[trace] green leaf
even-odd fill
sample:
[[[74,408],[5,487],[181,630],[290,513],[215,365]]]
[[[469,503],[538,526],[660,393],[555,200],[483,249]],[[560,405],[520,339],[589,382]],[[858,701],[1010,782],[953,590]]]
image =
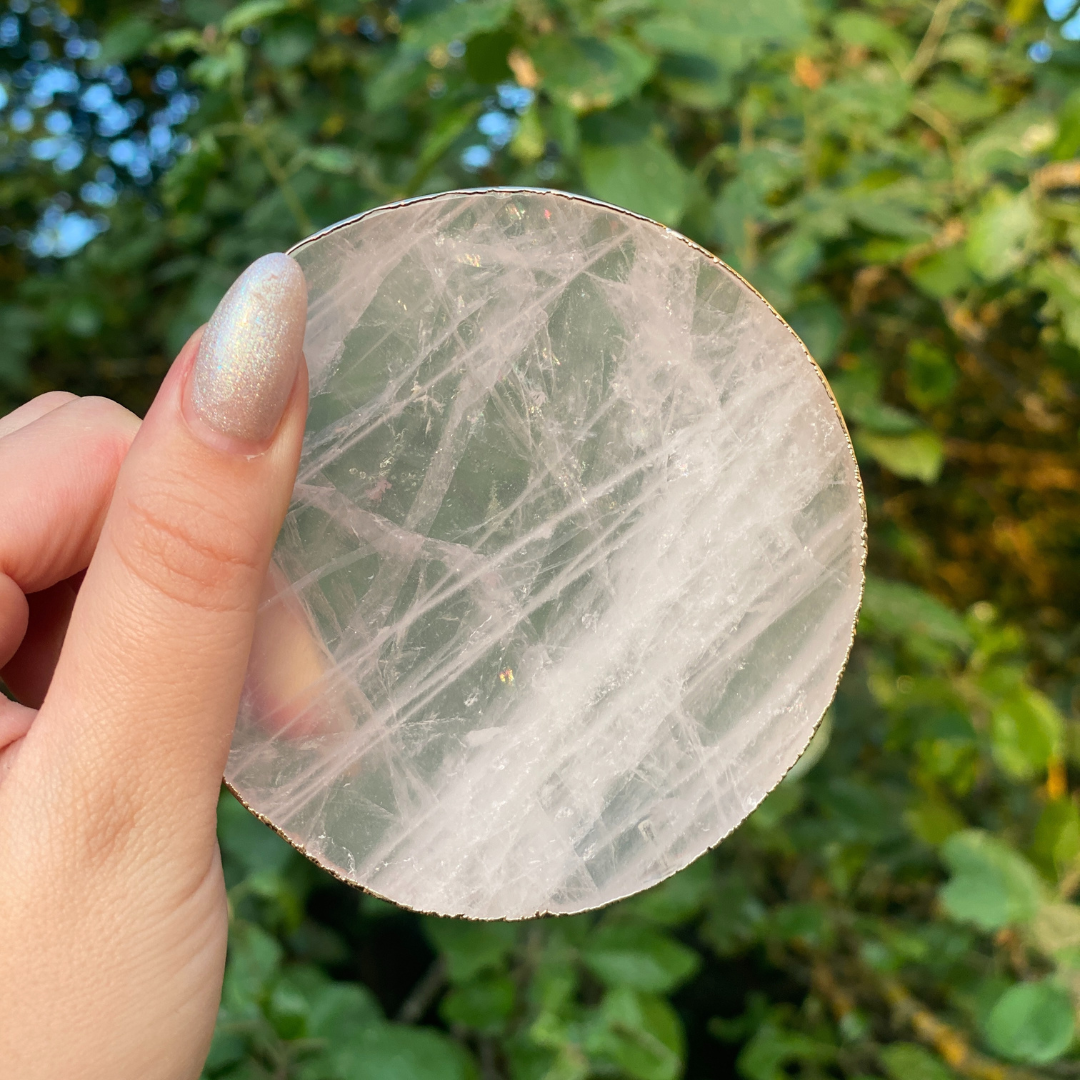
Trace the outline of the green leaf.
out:
[[[613,988],[622,986],[644,991],[662,993],[670,991],[691,977],[700,966],[700,958],[697,953],[670,937],[655,930],[630,924],[609,923],[590,936],[582,950],[582,961],[602,982]]]
[[[924,1047],[911,1043],[894,1043],[882,1049],[881,1054],[882,1063],[890,1080],[955,1080],[955,1074],[937,1057]]]
[[[16,389],[28,387],[30,373],[26,362],[35,348],[34,333],[41,321],[38,313],[27,306],[15,304],[0,304],[0,338],[4,343],[4,347],[0,352],[0,382]]]
[[[602,1001],[598,1019],[587,1038],[586,1047],[590,1054],[612,1062],[627,1076],[637,1080],[676,1080],[682,1073],[684,1050],[684,1037],[680,1020],[669,1004],[661,998],[624,988],[611,990]]]
[[[189,28],[167,32],[156,39],[150,47],[154,54],[159,56],[172,57],[187,51],[205,52],[205,43],[201,35],[194,30]]]
[[[741,173],[724,186],[713,207],[714,228],[720,239],[723,257],[737,269],[746,269],[753,258],[750,239],[758,233],[760,224],[769,221],[774,215],[757,183],[749,176]]]
[[[1080,88],[1074,90],[1064,101],[1057,113],[1058,132],[1056,141],[1051,151],[1051,156],[1056,160],[1066,160],[1076,157],[1080,150]]]
[[[928,637],[936,642],[964,649],[970,648],[973,643],[970,633],[961,617],[924,591],[906,583],[887,580],[868,574],[860,617],[860,625],[871,632],[883,632],[897,637],[912,634]]]
[[[831,22],[831,31],[846,45],[860,46],[877,51],[890,58],[899,67],[903,67],[911,57],[911,47],[908,39],[892,26],[868,12],[856,10],[839,12]]]
[[[941,847],[942,857],[954,876],[940,891],[940,898],[947,912],[957,920],[971,923],[986,931],[997,930],[1004,926],[1028,922],[1036,915],[1042,903],[1043,890],[1039,877],[1030,863],[1000,840],[986,832],[970,829],[951,835]]]
[[[846,332],[846,323],[840,308],[829,298],[815,298],[803,302],[787,316],[787,320],[806,346],[811,355],[821,367],[826,367],[835,359]]]
[[[966,247],[966,256],[969,266],[986,282],[997,282],[1019,269],[1026,259],[1037,223],[1030,198],[1026,192],[1014,196],[997,188],[987,199],[979,212],[970,223]]]
[[[325,1038],[333,1045],[339,1045],[356,1037],[367,1029],[382,1023],[382,1011],[372,992],[367,987],[355,984],[328,981],[310,994],[311,1000],[308,1018],[308,1035],[317,1038]]]
[[[765,923],[766,915],[764,906],[751,890],[742,876],[735,874],[726,874],[719,879],[706,917],[700,931],[702,939],[720,956],[731,956],[745,949],[747,945],[757,940]]]
[[[900,181],[880,187],[868,187],[867,183],[845,192],[846,210],[850,219],[871,232],[913,240],[926,240],[932,235],[933,229],[921,215],[928,203],[926,192],[921,185]]]
[[[346,147],[325,145],[311,148],[304,155],[304,159],[314,167],[323,172],[342,175],[348,175],[354,172],[359,160],[356,152]]]
[[[1036,12],[1043,7],[1039,0],[1008,0],[1006,11],[1009,22],[1015,25],[1021,25],[1029,21]]]
[[[1019,779],[1029,779],[1044,771],[1050,758],[1061,756],[1064,731],[1064,721],[1054,704],[1044,695],[1028,686],[1022,684],[996,703],[991,713],[991,743],[995,761],[1006,773]]]
[[[633,144],[619,144],[608,146],[583,146],[581,153],[582,170],[588,191],[597,198],[669,225],[676,225],[681,218],[689,196],[689,180],[681,165],[668,148],[652,138]]]
[[[534,102],[520,118],[519,124],[510,144],[511,153],[519,160],[525,163],[531,163],[540,159],[543,155],[545,147],[545,135],[537,106]]]
[[[279,874],[297,855],[295,849],[242,806],[231,793],[223,792],[218,804],[218,836],[222,851],[226,858],[234,861],[244,874],[266,873]]]
[[[221,28],[225,34],[234,34],[251,25],[288,9],[290,5],[288,0],[248,0],[229,11],[222,21]]]
[[[99,60],[102,64],[125,63],[146,52],[156,36],[155,26],[148,20],[140,16],[128,16],[109,27],[101,40],[101,51]]]
[[[789,781],[790,774],[802,764],[804,754],[781,784],[771,792],[753,812],[747,820],[752,827],[764,831],[778,829],[788,817],[804,803],[805,792],[802,785]]]
[[[460,986],[452,987],[442,1000],[439,1010],[441,1017],[450,1025],[460,1025],[486,1035],[493,1035],[502,1031],[514,1010],[515,1000],[515,984],[509,976],[488,974]]]
[[[921,339],[914,339],[907,346],[905,373],[905,389],[908,399],[917,407],[926,409],[943,404],[951,397],[958,380],[958,374],[952,360],[942,349]]]
[[[863,137],[870,132],[878,133],[891,132],[907,118],[911,92],[899,75],[879,67],[870,72],[861,70],[829,82],[818,92],[815,104],[817,116],[826,127],[844,137]]]
[[[835,712],[830,708],[825,713],[802,754],[788,772],[781,784],[770,796],[775,795],[782,789],[794,790],[800,787],[795,782],[813,769],[823,757],[831,742],[835,727]]]
[[[295,985],[290,982],[288,971],[273,988],[269,996],[265,1011],[276,1033],[283,1039],[293,1039],[305,1037],[307,1031],[310,1006],[308,996]]]
[[[268,993],[272,981],[276,976],[284,954],[282,946],[257,925],[237,920],[230,927],[228,959],[222,994],[222,1005],[233,1012],[250,1013]]]
[[[313,53],[318,39],[316,29],[310,22],[299,15],[279,18],[267,31],[261,45],[262,54],[272,67],[281,71],[299,66]]]
[[[1075,347],[1080,349],[1080,269],[1074,262],[1059,255],[1055,255],[1036,264],[1030,273],[1030,283],[1035,288],[1048,293],[1048,301],[1043,310],[1043,314],[1060,319],[1063,333],[1067,341]]]
[[[917,262],[907,270],[908,275],[919,289],[933,298],[940,299],[958,294],[971,288],[977,283],[962,245],[957,245],[935,253]]]
[[[1047,801],[1039,817],[1033,836],[1031,854],[1034,860],[1054,879],[1062,875],[1080,854],[1080,811],[1069,797],[1061,797]]]
[[[633,95],[651,75],[655,65],[655,60],[625,39],[613,38],[608,41],[585,37],[563,38],[552,35],[541,39],[532,52],[532,58],[544,78],[544,86],[556,100],[567,105],[577,114],[608,108]]]
[[[424,933],[446,961],[448,976],[452,982],[463,983],[482,971],[500,967],[515,946],[519,932],[518,926],[510,923],[490,922],[469,922],[460,920],[429,917],[423,920]]]
[[[1048,955],[1080,949],[1080,907],[1070,903],[1047,903],[1040,908],[1032,925],[1034,939],[1039,948]]]
[[[985,120],[995,115],[1000,109],[1000,101],[989,87],[976,88],[957,78],[945,76],[934,80],[919,97],[955,124],[962,125]]]
[[[199,135],[187,152],[180,156],[161,180],[162,197],[168,206],[183,211],[195,211],[201,207],[209,183],[221,168],[224,158],[219,145],[212,132],[206,131]]]
[[[810,902],[780,904],[772,911],[773,925],[776,933],[782,941],[795,943],[803,947],[820,948],[827,948],[833,939],[833,928],[827,912],[820,904]]]
[[[721,71],[736,71],[759,53],[766,44],[795,45],[804,38],[808,30],[804,6],[797,0],[745,0],[741,3],[719,4],[711,0],[658,0],[656,14],[639,22],[636,30],[641,39],[656,48],[678,54],[703,57],[716,64]]]
[[[878,401],[863,402],[849,410],[850,417],[861,425],[863,429],[882,435],[904,435],[914,432],[925,430],[918,418],[905,411]]]
[[[739,1054],[737,1065],[739,1073],[748,1080],[789,1080],[791,1074],[786,1067],[791,1064],[822,1065],[829,1063],[836,1059],[837,1047],[798,1032],[790,1031],[771,1018],[760,1026]]]
[[[960,164],[962,174],[973,189],[983,190],[994,180],[1010,174],[1022,182],[1028,178],[1040,154],[1054,138],[1056,127],[1052,113],[1029,99],[989,124],[964,145]]]
[[[194,82],[205,86],[212,90],[222,89],[230,80],[242,74],[246,63],[246,51],[238,41],[229,41],[222,50],[203,56],[188,67],[188,76]]]
[[[768,283],[771,277],[780,292],[789,295],[791,288],[808,280],[818,269],[822,260],[822,246],[810,232],[796,227],[780,241],[769,248],[767,262],[753,275],[755,282],[763,293],[771,299]],[[788,307],[789,303],[774,301],[775,306]]]
[[[997,1002],[986,1021],[986,1036],[991,1047],[999,1054],[1013,1061],[1035,1065],[1044,1065],[1061,1057],[1072,1043],[1075,1029],[1074,1009],[1068,992],[1050,978],[1039,981],[1020,983],[1007,990]]]
[[[636,897],[625,902],[625,906],[635,914],[663,926],[678,926],[695,917],[712,894],[714,887],[712,862],[707,856],[703,856],[678,873]]]
[[[247,1045],[242,1035],[228,1029],[220,1023],[215,1030],[205,1064],[205,1070],[212,1075],[219,1075],[223,1069],[242,1061],[246,1055]]]
[[[905,813],[905,822],[915,836],[932,846],[938,846],[955,833],[961,831],[965,825],[964,819],[958,811],[941,797],[923,797]]]
[[[467,73],[476,83],[484,85],[493,85],[512,79],[513,75],[506,60],[516,44],[515,37],[505,30],[491,33],[478,34],[471,38],[468,44],[465,56],[465,65]]]
[[[853,437],[857,451],[862,455],[868,455],[884,468],[900,477],[919,480],[926,484],[932,484],[937,480],[944,463],[944,447],[940,439],[933,431],[919,430],[907,434],[897,435],[880,434],[867,431],[858,431]]]
[[[402,49],[368,81],[365,91],[366,104],[373,114],[380,114],[399,104],[403,99],[424,85],[426,78],[425,66],[422,62],[422,54],[416,51]]]
[[[476,1080],[475,1066],[465,1051],[448,1037],[432,1029],[384,1024],[368,1030],[350,1046],[331,1050],[335,1080]]]
[[[427,134],[421,144],[414,171],[409,183],[409,191],[414,192],[418,189],[431,168],[438,162],[456,140],[470,125],[480,110],[480,102],[469,102],[460,108],[442,117],[439,121]]]
[[[678,103],[692,109],[705,110],[714,110],[730,104],[735,92],[735,86],[730,73],[725,71],[712,60],[698,55],[679,54],[666,56],[661,59],[659,70],[665,91]]]
[[[507,19],[513,7],[513,0],[468,0],[468,2],[453,2],[419,21],[406,23],[402,33],[402,40],[412,48],[425,51],[436,45],[445,45],[454,40],[466,42],[476,34],[498,30]]]

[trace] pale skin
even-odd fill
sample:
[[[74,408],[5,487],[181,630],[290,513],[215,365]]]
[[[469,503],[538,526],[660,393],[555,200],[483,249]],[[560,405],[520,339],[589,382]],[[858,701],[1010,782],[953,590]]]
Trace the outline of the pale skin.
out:
[[[259,594],[297,470],[308,389],[302,360],[275,431],[257,444],[228,436],[203,424],[190,405],[189,384],[199,345],[198,332],[179,354],[144,422],[109,400],[46,393],[0,420],[0,674],[17,703],[0,698],[0,1076],[14,1080],[185,1080],[199,1076],[212,1034],[220,994],[227,939],[226,897],[215,833],[217,800],[249,651]]]

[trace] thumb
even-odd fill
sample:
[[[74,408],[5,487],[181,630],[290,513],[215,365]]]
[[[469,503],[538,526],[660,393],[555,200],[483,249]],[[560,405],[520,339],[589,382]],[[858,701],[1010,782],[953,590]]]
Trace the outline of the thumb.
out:
[[[177,845],[212,846],[216,802],[246,668],[257,607],[273,544],[286,512],[298,462],[306,411],[306,375],[302,355],[307,292],[300,266],[288,256],[273,253],[255,262],[228,291],[201,337],[191,339],[171,369],[122,466],[101,537],[75,605],[64,647],[46,700],[23,753],[46,753],[49,769],[80,818],[72,838],[86,855],[108,855],[137,835],[140,852],[177,851]]]

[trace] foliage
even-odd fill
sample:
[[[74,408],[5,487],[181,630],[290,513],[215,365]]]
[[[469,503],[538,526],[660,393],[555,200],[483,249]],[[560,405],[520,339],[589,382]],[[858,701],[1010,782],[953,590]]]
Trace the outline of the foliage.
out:
[[[0,248],[0,381],[8,406],[49,387],[108,393],[141,410],[176,351],[248,260],[366,207],[423,192],[482,184],[523,184],[578,189],[664,220],[719,252],[786,315],[822,364],[850,425],[868,493],[871,571],[858,642],[833,710],[805,761],[721,848],[650,892],[589,916],[515,924],[465,924],[415,917],[329,881],[225,797],[220,824],[234,920],[229,967],[208,1077],[409,1080],[743,1077],[942,1079],[1080,1074],[1074,1027],[1080,984],[1080,812],[1071,792],[1080,764],[1078,691],[1080,278],[1080,15],[1064,0],[674,0],[244,0],[62,0],[63,10],[11,0],[1,21]]]

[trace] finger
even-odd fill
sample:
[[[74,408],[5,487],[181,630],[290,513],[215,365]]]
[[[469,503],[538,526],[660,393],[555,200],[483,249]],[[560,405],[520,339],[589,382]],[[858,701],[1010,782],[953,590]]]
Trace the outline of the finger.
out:
[[[52,391],[38,396],[0,419],[0,438],[13,432],[66,403],[76,399],[76,395],[63,391]]]
[[[16,774],[28,755],[46,753],[80,814],[64,831],[71,838],[96,828],[95,852],[120,851],[137,835],[139,851],[169,851],[169,866],[186,864],[178,847],[212,854],[217,796],[249,653],[256,610],[274,540],[284,517],[296,472],[305,418],[306,382],[301,353],[306,314],[306,290],[299,266],[285,255],[271,255],[257,261],[229,290],[199,342],[190,342],[171,369],[122,466],[100,540],[75,604],[68,633],[47,698],[16,763]]]
[[[34,709],[40,707],[47,692],[62,646],[82,575],[80,574],[49,587],[26,598],[28,609],[25,632],[20,643],[9,661],[0,668],[0,676],[17,701]]]
[[[30,613],[25,594],[40,593],[86,568],[101,530],[119,468],[138,427],[139,419],[119,405],[101,398],[75,398],[72,394],[44,394],[3,419],[10,426],[0,441],[0,607],[0,669],[5,667],[24,639]]]
[[[10,756],[6,751],[27,733],[36,714],[35,710],[0,697],[0,782],[2,782],[10,764]]]
[[[51,586],[86,568],[96,545],[121,464],[140,424],[136,416],[105,398],[76,398],[67,400],[0,439],[0,573],[12,578],[24,593],[32,593]]]
[[[264,586],[255,627],[244,691],[245,703],[262,734],[292,741],[318,739],[351,730],[356,727],[341,687],[335,683],[333,658],[319,637],[314,621],[280,570],[272,565]],[[364,697],[352,687],[354,696]]]

